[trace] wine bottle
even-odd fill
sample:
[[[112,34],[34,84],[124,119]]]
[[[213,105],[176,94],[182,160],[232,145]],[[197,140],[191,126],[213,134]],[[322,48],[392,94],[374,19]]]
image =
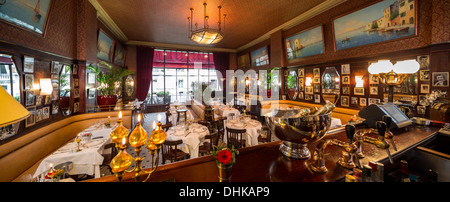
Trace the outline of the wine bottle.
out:
[[[369,165],[365,165],[363,166],[362,175],[362,182],[372,182],[372,178],[371,177],[372,173],[372,169]]]

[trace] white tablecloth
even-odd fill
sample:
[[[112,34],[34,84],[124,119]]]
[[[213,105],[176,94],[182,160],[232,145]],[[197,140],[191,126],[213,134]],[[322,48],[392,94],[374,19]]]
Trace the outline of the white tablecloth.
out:
[[[342,126],[342,123],[340,119],[336,118],[332,118],[331,123],[330,129],[334,129]]]
[[[169,118],[170,122],[174,125],[177,125],[177,116],[178,118],[177,110],[182,109],[187,109],[185,105],[176,105],[179,106],[175,108],[175,106],[171,106],[169,110],[171,114],[171,116]],[[194,120],[194,116],[192,114],[190,110],[187,110],[186,114],[187,118],[189,121],[193,121]]]
[[[80,147],[83,151],[76,152],[77,147],[77,143],[73,139],[52,154],[47,157],[41,162],[36,171],[33,178],[35,178],[42,174],[46,174],[50,168],[50,164],[53,164],[53,166],[66,162],[70,161],[73,163],[73,167],[69,174],[71,175],[82,174],[95,175],[95,179],[96,178],[100,177],[100,166],[103,162],[103,157],[102,155],[104,146],[112,141],[109,136],[114,128],[106,128],[102,125],[96,124],[83,131],[92,133],[91,141],[87,142],[82,147],[80,142]]]
[[[234,114],[235,117],[240,115],[240,113],[237,109],[228,107],[225,105],[215,105],[214,108],[215,114],[219,115],[223,117],[227,117],[232,115],[230,114]],[[216,116],[215,118],[217,118]]]
[[[182,125],[173,127],[167,131],[167,136],[166,140],[174,141],[177,140],[182,140],[183,144],[178,146],[183,152],[188,153],[190,154],[190,158],[194,158],[198,157],[198,151],[200,144],[206,141],[205,138],[206,135],[209,135],[209,131],[207,127],[202,125],[196,124],[191,124],[188,131],[187,131],[183,128],[181,128],[181,126]]]
[[[240,119],[236,119],[228,121],[225,124],[225,135],[226,137],[227,131],[226,133],[226,128],[239,129],[246,129],[246,133],[243,137],[246,141],[246,146],[251,146],[258,145],[258,137],[261,133],[262,125],[259,121],[253,120],[247,117],[247,118],[242,119],[242,122]],[[224,140],[225,144],[227,142],[227,138],[224,136]]]

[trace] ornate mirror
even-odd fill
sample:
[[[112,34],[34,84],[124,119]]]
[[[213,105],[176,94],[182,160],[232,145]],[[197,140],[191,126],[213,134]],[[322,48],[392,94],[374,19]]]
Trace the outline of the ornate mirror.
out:
[[[322,77],[322,92],[323,100],[328,100],[334,103],[336,98],[340,95],[340,76],[336,68],[334,67],[327,67],[324,71]]]

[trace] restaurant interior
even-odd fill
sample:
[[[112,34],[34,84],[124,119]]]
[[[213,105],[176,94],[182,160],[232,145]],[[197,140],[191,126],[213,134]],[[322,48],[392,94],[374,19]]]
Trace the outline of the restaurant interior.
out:
[[[155,0],[0,0],[0,182],[450,182],[450,100],[449,96],[450,46],[450,0],[432,0],[215,0],[161,1]]]

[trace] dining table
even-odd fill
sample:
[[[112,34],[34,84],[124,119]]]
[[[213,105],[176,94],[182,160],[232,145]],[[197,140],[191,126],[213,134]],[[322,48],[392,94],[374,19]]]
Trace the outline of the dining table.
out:
[[[225,105],[221,104],[223,105],[214,105],[215,117],[215,118],[222,117],[226,117],[231,119],[231,118],[239,116],[240,114],[239,110],[238,110],[235,108]]]
[[[186,113],[186,118],[190,121],[194,121],[194,117],[195,118],[192,114],[190,110],[187,109],[186,105],[182,104],[171,104],[169,110],[171,114],[169,118],[169,120],[172,124],[176,125],[178,124],[177,121],[178,114],[177,111],[180,110],[187,110]]]
[[[109,127],[100,122],[87,128],[78,134],[82,138],[79,147],[82,151],[77,151],[78,145],[75,138],[67,143],[51,154],[42,160],[34,174],[33,178],[43,179],[49,170],[51,165],[55,166],[62,163],[68,162],[72,162],[73,168],[69,171],[69,175],[74,175],[83,174],[92,175],[96,178],[100,177],[100,165],[103,163],[104,157],[102,156],[105,145],[111,143],[110,133],[117,127],[117,124],[113,124]]]
[[[261,134],[262,126],[261,122],[258,121],[250,118],[251,117],[243,117],[241,116],[234,119],[226,121],[224,129],[225,129],[225,133],[223,134],[227,134],[226,130],[227,128],[236,129],[246,129],[246,133],[244,134],[242,138],[246,140],[246,146],[251,146],[258,145],[258,136]],[[224,142],[227,143],[227,138],[224,138]]]
[[[166,140],[173,141],[182,140],[183,142],[179,147],[182,151],[189,154],[190,158],[194,158],[198,157],[199,147],[202,143],[210,141],[207,139],[205,139],[205,136],[210,134],[207,127],[197,123],[193,123],[189,125],[179,125],[172,127],[166,132],[167,136]]]

